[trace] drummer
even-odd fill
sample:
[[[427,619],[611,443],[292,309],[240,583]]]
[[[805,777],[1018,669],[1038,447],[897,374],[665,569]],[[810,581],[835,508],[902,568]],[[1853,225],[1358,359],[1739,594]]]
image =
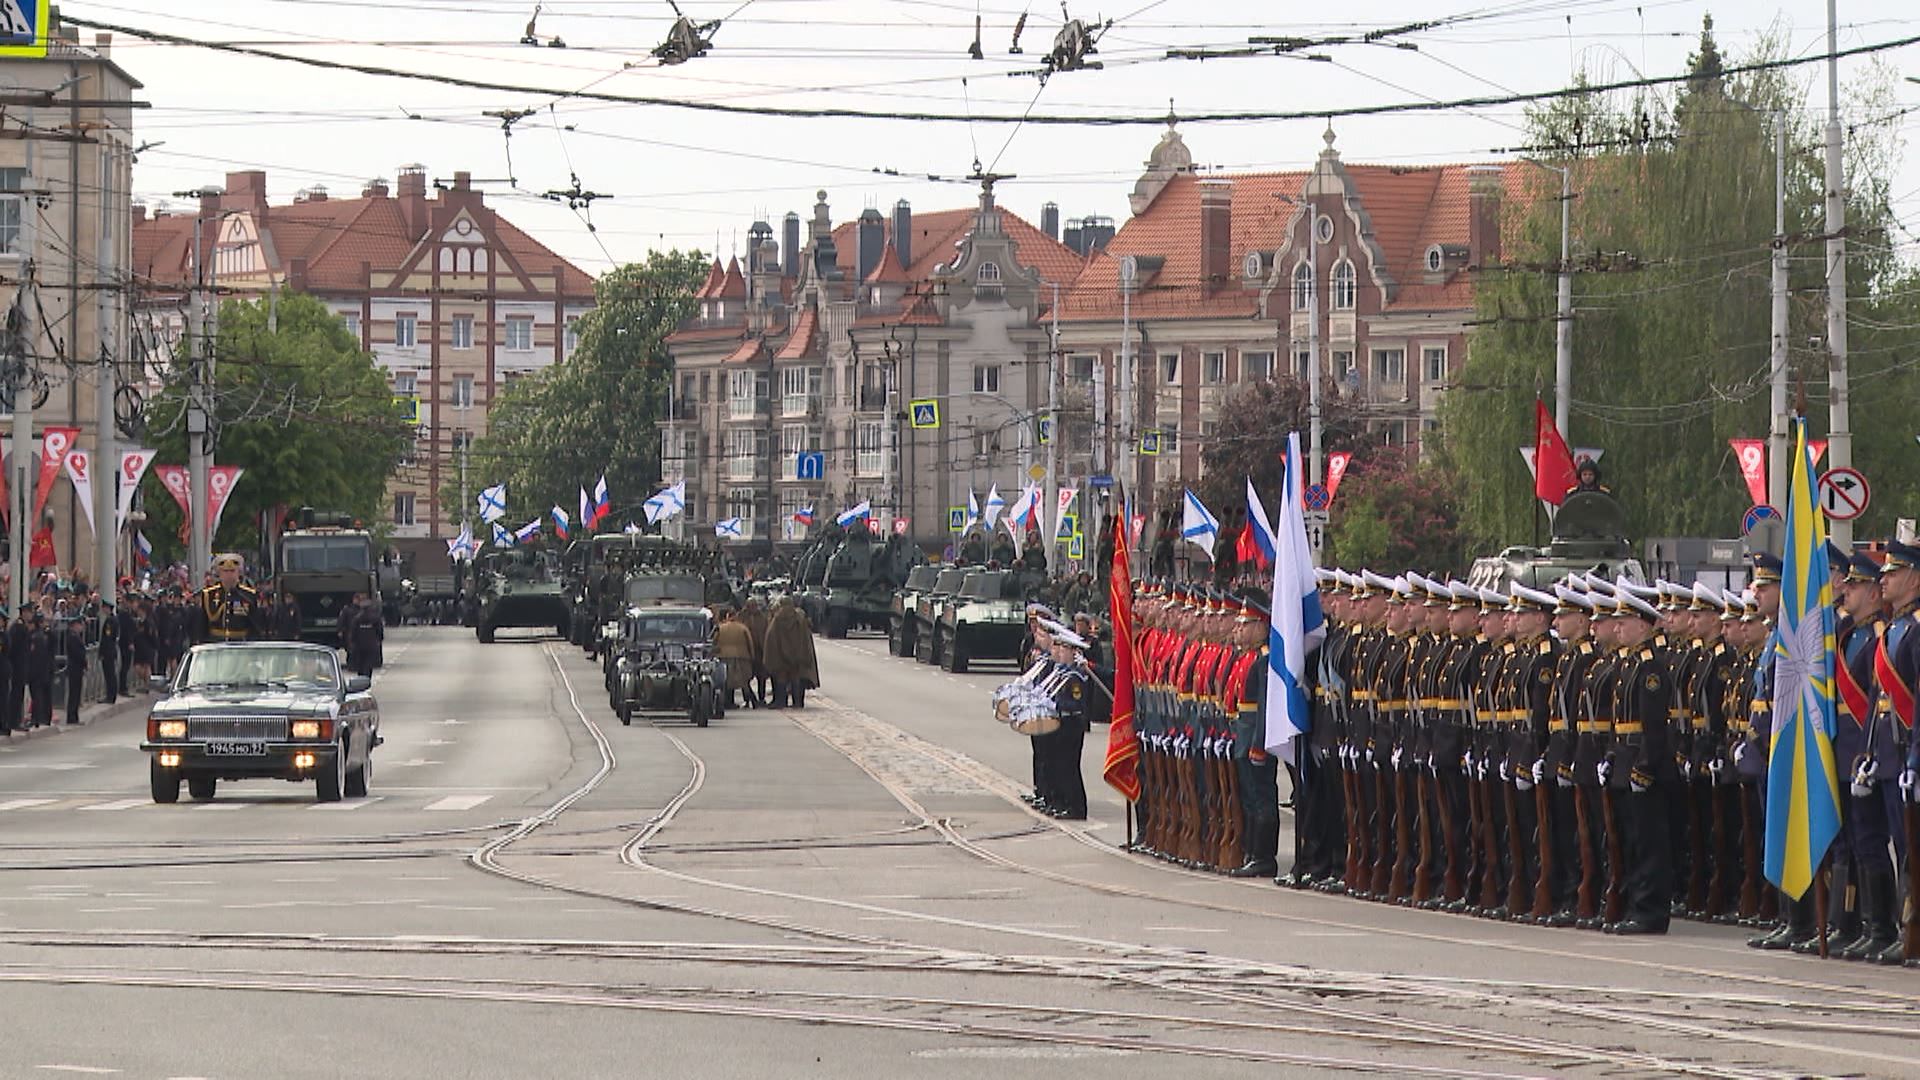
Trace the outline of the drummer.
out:
[[[1018,681],[1037,686],[1044,682],[1055,666],[1051,655],[1054,631],[1061,628],[1044,605],[1029,603],[1027,641],[1022,653],[1029,665]],[[1021,796],[1024,801],[1045,814],[1052,810],[1046,798],[1050,788],[1048,779],[1048,764],[1043,740],[1047,736],[1029,736],[1031,744],[1031,765],[1034,788],[1032,792]]]
[[[1081,821],[1087,819],[1087,796],[1081,769],[1081,757],[1087,728],[1086,661],[1083,652],[1088,646],[1086,639],[1070,629],[1055,623],[1049,629],[1056,686],[1053,697],[1060,724],[1054,733],[1034,738],[1036,752],[1044,762],[1047,786],[1040,788],[1043,810],[1057,819]]]

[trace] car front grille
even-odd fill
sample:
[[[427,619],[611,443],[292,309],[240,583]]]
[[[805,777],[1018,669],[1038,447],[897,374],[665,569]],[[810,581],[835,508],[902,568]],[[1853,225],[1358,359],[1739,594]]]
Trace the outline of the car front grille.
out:
[[[283,716],[260,716],[256,717],[191,717],[188,722],[188,738],[204,740],[285,740],[288,736],[288,720]]]

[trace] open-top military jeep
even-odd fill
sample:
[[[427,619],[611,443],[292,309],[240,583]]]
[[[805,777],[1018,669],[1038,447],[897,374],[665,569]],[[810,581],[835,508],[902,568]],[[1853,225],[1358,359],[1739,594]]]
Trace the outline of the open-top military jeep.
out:
[[[629,607],[622,618],[610,689],[611,702],[622,723],[630,726],[635,714],[685,716],[694,726],[703,727],[725,713],[726,663],[713,655],[715,624],[706,608],[686,606]]]

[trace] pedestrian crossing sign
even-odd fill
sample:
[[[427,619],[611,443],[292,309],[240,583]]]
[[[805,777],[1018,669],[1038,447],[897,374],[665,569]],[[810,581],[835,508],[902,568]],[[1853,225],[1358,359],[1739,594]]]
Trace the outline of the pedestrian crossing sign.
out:
[[[1158,456],[1161,452],[1161,432],[1157,430],[1152,430],[1143,433],[1140,439],[1139,451],[1142,455],[1151,456]]]
[[[1078,514],[1063,514],[1060,519],[1056,534],[1058,539],[1068,539],[1080,532]]]
[[[915,429],[936,429],[940,427],[939,405],[937,399],[924,399],[910,402],[910,414],[911,426]]]
[[[47,56],[51,0],[0,0],[0,56],[43,58]]]
[[[964,506],[949,507],[949,527],[951,532],[958,533],[965,531],[967,510]]]
[[[1081,560],[1085,557],[1084,534],[1076,532],[1069,540],[1067,553],[1069,558],[1075,560]]]
[[[401,413],[402,422],[409,425],[418,426],[421,422],[420,401],[417,395],[395,395],[394,400]],[[0,0],[0,4],[4,4],[6,0]]]

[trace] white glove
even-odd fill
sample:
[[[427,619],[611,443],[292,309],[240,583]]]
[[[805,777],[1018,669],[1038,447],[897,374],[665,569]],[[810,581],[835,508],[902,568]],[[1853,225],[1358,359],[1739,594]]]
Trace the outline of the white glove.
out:
[[[1920,776],[1913,767],[1903,770],[1899,778],[1899,785],[1905,800],[1910,803],[1920,802]]]
[[[1391,767],[1396,770],[1400,769],[1403,758],[1403,748],[1397,746],[1392,752],[1390,759]]]
[[[1503,760],[1498,767],[1497,775],[1501,783],[1506,783],[1511,782],[1512,778],[1509,770],[1509,763]]]
[[[1608,785],[1612,768],[1612,764],[1610,759],[1603,759],[1596,765],[1596,772],[1600,786],[1604,787]]]
[[[1732,748],[1732,761],[1737,766],[1742,762],[1747,751],[1748,741],[1743,739],[1735,742]]]
[[[1468,749],[1463,756],[1463,768],[1470,775],[1477,775],[1477,769],[1478,763],[1472,750]]]
[[[1533,784],[1544,784],[1546,767],[1545,769],[1544,759],[1535,760],[1531,770],[1532,780]]]
[[[1706,770],[1709,775],[1717,780],[1725,770],[1726,762],[1724,758],[1720,756],[1716,756],[1707,763]]]

